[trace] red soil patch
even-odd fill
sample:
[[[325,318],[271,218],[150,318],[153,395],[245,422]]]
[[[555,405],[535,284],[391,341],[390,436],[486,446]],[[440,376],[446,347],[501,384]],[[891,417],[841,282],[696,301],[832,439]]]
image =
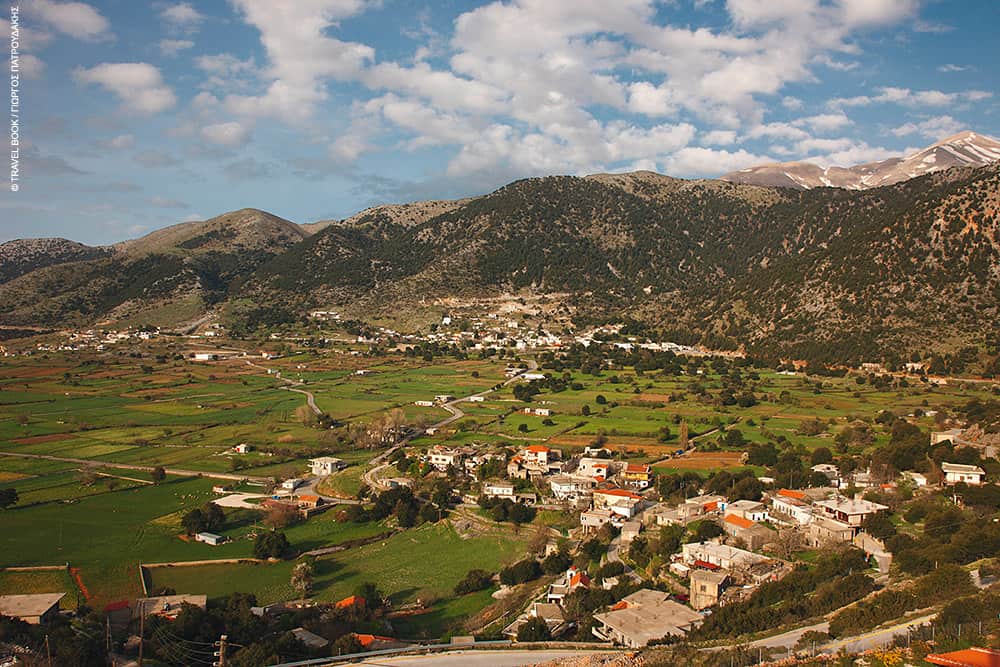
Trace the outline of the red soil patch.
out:
[[[79,568],[71,567],[70,569],[70,573],[84,597],[88,602],[93,598],[83,581],[81,577]]]
[[[62,376],[62,374],[71,370],[71,367],[21,367],[8,372],[7,378],[34,378],[50,376]]]
[[[672,397],[668,394],[642,393],[635,397],[635,400],[646,402],[660,402],[669,403]]]
[[[67,440],[73,437],[71,434],[47,434],[49,435],[44,435],[21,438],[13,440],[12,443],[26,445],[39,444],[58,441]]]

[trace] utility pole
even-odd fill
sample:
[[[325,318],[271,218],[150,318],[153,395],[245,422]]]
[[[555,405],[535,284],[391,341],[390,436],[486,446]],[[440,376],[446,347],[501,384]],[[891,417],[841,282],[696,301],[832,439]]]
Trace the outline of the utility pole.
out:
[[[144,630],[144,602],[139,602],[140,622],[139,643],[138,662],[138,666],[142,667],[143,663]]]
[[[52,667],[52,658],[48,633],[45,636],[45,644],[47,656],[47,661],[48,667]]]
[[[213,663],[213,667],[225,667],[226,663],[226,656],[227,636],[226,634],[222,634],[219,641],[214,644],[220,649],[214,653],[219,658],[218,662]]]

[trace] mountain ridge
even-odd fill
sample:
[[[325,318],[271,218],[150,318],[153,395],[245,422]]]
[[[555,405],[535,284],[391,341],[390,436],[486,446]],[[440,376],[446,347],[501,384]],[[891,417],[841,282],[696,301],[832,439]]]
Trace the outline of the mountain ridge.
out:
[[[92,324],[99,321],[177,326],[198,320],[211,311],[238,324],[235,330],[251,333],[258,325],[297,321],[311,309],[337,310],[346,318],[383,321],[413,330],[446,309],[484,315],[498,299],[540,298],[563,322],[597,322],[624,317],[639,320],[679,342],[699,342],[718,348],[742,346],[761,354],[831,359],[939,344],[958,346],[993,339],[1000,301],[1000,162],[986,166],[945,169],[882,187],[862,189],[769,187],[721,180],[683,180],[651,172],[524,178],[481,196],[458,200],[380,206],[310,229],[257,209],[241,209],[199,223],[183,223],[110,248],[89,259],[24,266],[19,275],[0,284],[0,324]]]
[[[836,187],[859,190],[895,184],[922,175],[954,167],[978,167],[1000,160],[1000,141],[988,136],[966,130],[940,140],[929,146],[908,155],[846,167],[836,166],[825,167],[805,161],[763,164],[724,174],[719,180],[765,186],[807,189],[818,187]]]

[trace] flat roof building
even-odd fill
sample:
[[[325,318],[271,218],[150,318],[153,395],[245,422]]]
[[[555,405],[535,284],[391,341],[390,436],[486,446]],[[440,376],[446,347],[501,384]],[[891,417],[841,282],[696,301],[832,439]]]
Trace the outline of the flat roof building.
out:
[[[59,604],[65,593],[53,593],[10,595],[0,596],[0,615],[19,619],[30,624],[42,624],[46,623],[59,613]]]

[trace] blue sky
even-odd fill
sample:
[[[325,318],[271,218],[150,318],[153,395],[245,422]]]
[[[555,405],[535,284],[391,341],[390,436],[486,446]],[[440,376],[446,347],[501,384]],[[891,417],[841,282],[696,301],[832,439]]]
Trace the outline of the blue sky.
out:
[[[990,0],[518,0],[505,2],[320,0],[97,1],[21,0],[21,135],[24,142],[20,192],[5,186],[0,205],[0,240],[56,235],[94,244],[114,242],[185,220],[203,219],[242,207],[258,207],[300,223],[345,217],[372,204],[474,195],[526,176],[651,169],[678,177],[712,177],[761,162],[805,159],[844,166],[903,153],[965,129],[1000,137],[998,82],[1000,3]]]

